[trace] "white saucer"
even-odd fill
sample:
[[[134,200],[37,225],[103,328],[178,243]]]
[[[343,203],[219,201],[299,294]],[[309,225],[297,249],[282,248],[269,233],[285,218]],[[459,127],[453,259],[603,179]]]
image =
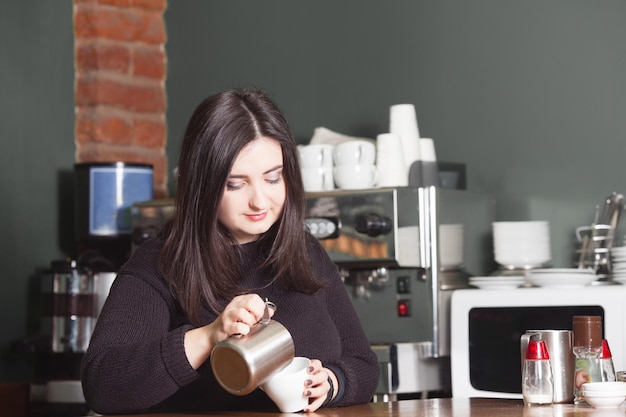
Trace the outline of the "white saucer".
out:
[[[585,275],[594,274],[593,270],[589,268],[545,268],[543,269],[534,269],[529,271],[529,273],[536,274],[548,274],[553,275],[558,274],[581,275]]]
[[[533,270],[529,271],[526,278],[528,283],[536,286],[545,287],[572,288],[585,286],[598,279],[598,277],[593,270],[588,269],[566,268],[560,269],[555,268],[549,269]]]
[[[496,290],[508,290],[517,288],[524,284],[524,278],[520,276],[478,276],[474,277],[469,277],[469,284],[473,286],[477,287],[481,289]]]

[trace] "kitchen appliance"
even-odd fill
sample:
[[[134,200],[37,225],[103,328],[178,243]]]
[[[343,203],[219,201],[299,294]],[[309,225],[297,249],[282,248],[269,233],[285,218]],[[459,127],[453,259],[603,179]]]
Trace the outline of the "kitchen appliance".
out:
[[[452,393],[454,397],[476,397],[521,398],[520,338],[527,330],[538,329],[572,330],[572,318],[577,315],[602,317],[603,336],[610,344],[616,370],[626,369],[626,329],[624,325],[626,318],[626,286],[606,284],[572,287],[539,287],[496,290],[466,289],[455,291],[451,298],[451,343]]]
[[[450,296],[456,289],[468,287],[468,277],[475,274],[484,275],[495,269],[492,253],[491,224],[494,217],[495,204],[492,196],[463,190],[436,188],[393,187],[361,190],[333,190],[306,194],[307,216],[306,222],[311,233],[319,239],[331,258],[339,267],[363,327],[381,364],[381,375],[377,390],[377,399],[392,399],[450,390]],[[174,211],[173,201],[167,199],[133,203],[131,210],[133,248],[149,237],[156,235]],[[463,225],[463,262],[441,267],[442,248],[439,233],[442,225]]]
[[[39,303],[41,310],[39,333],[35,336],[15,342],[12,347],[17,352],[30,354],[32,356],[33,374],[30,386],[30,416],[62,417],[81,416],[88,414],[89,409],[85,402],[80,381],[80,366],[99,315],[116,275],[114,272],[95,272],[71,259],[51,261],[51,268],[41,273],[40,290],[41,299]]]
[[[151,165],[122,162],[101,162],[97,163],[79,163],[74,165],[74,236],[76,244],[75,258],[51,262],[51,269],[41,272],[41,310],[39,334],[16,343],[15,350],[31,354],[33,366],[33,376],[30,387],[30,406],[32,416],[82,416],[89,411],[82,393],[80,382],[80,363],[87,348],[99,314],[118,270],[131,254],[130,237],[130,206],[135,202],[153,199],[153,169]]]
[[[75,236],[78,243],[78,260],[94,270],[105,271],[117,271],[131,254],[131,207],[133,203],[152,200],[153,196],[153,169],[151,165],[125,162],[102,162],[100,163],[80,163],[74,165],[75,189]]]
[[[307,193],[307,225],[312,234],[319,239],[329,255],[339,268],[361,323],[381,366],[381,374],[376,394],[380,399],[393,399],[450,390],[450,297],[458,288],[468,288],[468,275],[484,274],[494,269],[490,248],[491,240],[490,229],[494,214],[494,200],[489,196],[460,190],[444,189],[436,187],[392,187],[360,190],[343,190]],[[441,263],[442,247],[439,234],[440,226],[446,224],[462,224],[464,228],[463,239],[464,263],[452,268],[442,268]]]
[[[35,304],[39,309],[40,326],[37,334],[12,343],[12,351],[30,356],[33,372],[30,384],[30,416],[83,416],[89,412],[83,396],[80,381],[80,364],[87,348],[96,322],[118,270],[131,254],[131,204],[153,199],[153,169],[151,165],[123,162],[75,163],[73,175],[74,212],[67,216],[74,219],[74,228],[69,233],[74,235],[77,250],[72,250],[72,259],[53,261],[50,268],[39,273],[40,279],[40,297]]]

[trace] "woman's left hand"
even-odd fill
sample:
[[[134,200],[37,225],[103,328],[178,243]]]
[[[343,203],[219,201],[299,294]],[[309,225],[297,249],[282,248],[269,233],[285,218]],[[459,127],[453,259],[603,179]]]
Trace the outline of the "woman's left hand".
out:
[[[321,361],[313,358],[307,370],[309,376],[305,382],[305,395],[310,398],[310,403],[304,410],[304,412],[313,412],[321,407],[326,401],[330,387],[328,380],[330,378],[332,379],[334,388],[333,393],[333,399],[337,392],[338,386],[337,376],[329,369],[323,367]]]

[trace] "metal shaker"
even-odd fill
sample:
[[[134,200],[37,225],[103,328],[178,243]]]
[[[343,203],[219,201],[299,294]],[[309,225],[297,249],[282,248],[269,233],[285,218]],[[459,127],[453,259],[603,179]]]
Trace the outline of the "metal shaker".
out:
[[[233,336],[217,344],[212,351],[210,359],[212,370],[218,382],[225,390],[234,395],[243,396],[249,394],[269,379],[272,375],[281,370],[291,362],[295,355],[295,347],[290,333],[281,323],[272,320],[267,316],[252,327],[250,333],[244,336]]]
[[[572,349],[573,339],[573,332],[569,330],[528,330],[520,337],[521,363],[523,367],[530,338],[534,335],[539,335],[539,338],[544,341],[548,350],[553,378],[553,403],[573,403],[574,399],[573,383],[574,381],[574,357]]]

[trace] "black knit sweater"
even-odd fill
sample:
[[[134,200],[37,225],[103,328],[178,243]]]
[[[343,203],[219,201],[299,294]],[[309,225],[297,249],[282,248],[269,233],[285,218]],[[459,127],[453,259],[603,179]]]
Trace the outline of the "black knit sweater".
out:
[[[161,245],[159,239],[151,239],[140,246],[119,273],[111,288],[109,296],[101,312],[83,363],[82,383],[86,401],[94,411],[104,414],[155,412],[193,412],[231,410],[276,410],[275,406],[262,390],[258,389],[245,397],[233,396],[222,389],[213,376],[209,359],[196,371],[190,366],[184,351],[184,333],[192,328],[157,268],[157,260]],[[314,295],[282,290],[274,285],[263,288],[270,278],[254,272],[254,259],[247,259],[244,271],[251,271],[242,278],[242,285],[263,298],[268,298],[279,307],[272,318],[284,325],[292,335],[295,346],[295,355],[321,360],[323,365],[333,369],[341,382],[341,397],[332,402],[333,407],[370,401],[377,385],[379,370],[377,360],[362,330],[348,295],[335,266],[319,243],[312,241],[309,251],[317,276],[328,280],[326,287]],[[216,319],[216,315],[208,310],[203,313],[207,324]]]

